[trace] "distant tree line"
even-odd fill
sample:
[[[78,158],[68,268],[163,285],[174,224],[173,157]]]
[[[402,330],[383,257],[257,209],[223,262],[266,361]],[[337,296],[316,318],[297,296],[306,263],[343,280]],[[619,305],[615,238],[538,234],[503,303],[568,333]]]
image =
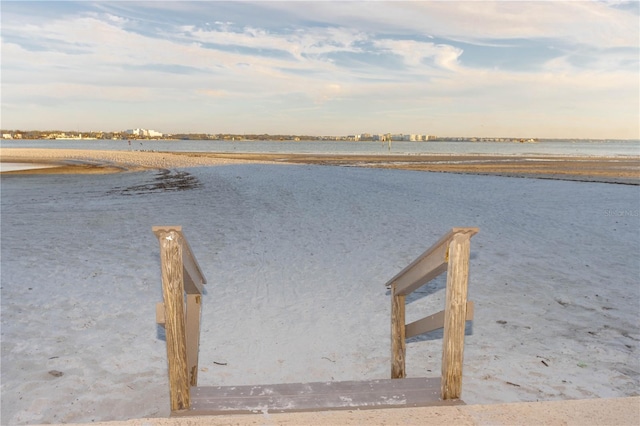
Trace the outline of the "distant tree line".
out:
[[[253,140],[274,141],[297,140],[317,140],[328,138],[308,135],[289,135],[281,134],[275,135],[265,134],[220,134],[198,133],[186,133],[164,134],[162,136],[150,137],[139,136],[125,132],[99,132],[93,131],[89,132],[73,131],[51,130],[32,130],[10,129],[1,129],[0,132],[3,138],[24,139],[45,139],[68,138],[105,139],[121,139],[125,140],[140,139],[190,140]],[[340,137],[329,137],[333,139],[340,139]]]

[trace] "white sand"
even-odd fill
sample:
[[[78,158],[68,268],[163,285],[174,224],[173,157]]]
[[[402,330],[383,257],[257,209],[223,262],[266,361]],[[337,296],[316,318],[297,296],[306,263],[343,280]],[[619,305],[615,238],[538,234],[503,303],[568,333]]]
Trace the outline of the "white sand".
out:
[[[203,303],[200,384],[237,384],[385,378],[389,373],[389,296],[383,284],[452,226],[480,226],[480,233],[472,239],[470,298],[476,302],[476,317],[466,341],[463,398],[468,404],[635,396],[640,388],[639,334],[640,314],[640,200],[637,186],[334,167],[237,164],[184,169],[167,174],[156,171],[107,175],[6,176],[2,178],[1,242],[2,424],[106,421],[169,415],[165,345],[155,321],[155,303],[161,300],[158,246],[150,227],[156,225],[181,224],[209,281]],[[439,374],[440,340],[434,337],[409,342],[407,367],[410,377]],[[440,309],[443,302],[442,279],[410,300],[408,322]]]
[[[0,152],[3,158],[37,160],[77,162],[82,161],[91,163],[110,164],[128,167],[166,168],[187,167],[209,165],[260,163],[255,161],[189,156],[160,152],[120,151],[98,150],[63,149],[7,148],[2,148]]]
[[[97,426],[224,426],[230,425],[299,426],[325,426],[330,425],[343,426],[381,425],[416,426],[420,425],[465,426],[538,426],[542,425],[591,426],[601,425],[606,426],[637,426],[640,422],[640,396],[631,398],[570,400],[545,402],[428,407],[355,411],[344,411],[278,414],[270,413],[249,415],[179,418],[147,418],[120,422],[90,423]]]

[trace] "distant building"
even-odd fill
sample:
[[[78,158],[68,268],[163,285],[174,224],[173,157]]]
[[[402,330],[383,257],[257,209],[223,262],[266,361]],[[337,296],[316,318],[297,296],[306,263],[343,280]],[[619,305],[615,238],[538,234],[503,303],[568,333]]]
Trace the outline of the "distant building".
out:
[[[12,134],[8,133],[3,133],[2,136],[3,139],[13,139],[13,138]]]
[[[125,132],[125,134],[139,136],[143,136],[143,129],[127,129]]]
[[[145,129],[141,129],[140,128],[136,129],[129,129],[125,131],[126,134],[133,135],[140,137],[161,137],[164,135],[163,134],[154,130]]]
[[[368,133],[364,133],[360,135],[359,138],[360,141],[372,141],[373,139],[372,135]]]

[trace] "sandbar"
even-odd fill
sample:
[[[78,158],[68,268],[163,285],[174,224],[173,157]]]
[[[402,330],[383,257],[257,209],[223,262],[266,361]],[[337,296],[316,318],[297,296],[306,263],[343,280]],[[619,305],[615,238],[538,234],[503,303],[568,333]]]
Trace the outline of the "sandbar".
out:
[[[183,156],[169,152],[124,151],[66,149],[9,148],[8,148],[0,148],[0,162],[6,162],[48,164],[56,167],[10,171],[2,173],[3,175],[46,174],[102,174],[137,171],[148,169],[161,169],[255,162],[250,160]]]
[[[109,173],[150,169],[161,169],[246,163],[311,164],[320,165],[398,169],[418,171],[439,172],[583,181],[640,185],[640,157],[612,157],[537,155],[462,155],[452,154],[404,155],[400,154],[378,155],[238,153],[122,151],[109,151],[66,149],[44,149],[2,148],[0,152],[0,162],[27,162],[48,163],[57,166],[49,168],[6,172],[2,174]]]

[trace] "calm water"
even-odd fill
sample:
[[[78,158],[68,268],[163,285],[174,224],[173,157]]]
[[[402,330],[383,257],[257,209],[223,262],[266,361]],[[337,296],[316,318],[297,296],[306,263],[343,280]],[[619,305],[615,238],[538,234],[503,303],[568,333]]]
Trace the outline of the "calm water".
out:
[[[51,165],[31,163],[22,163],[4,162],[0,162],[0,173],[5,172],[23,170],[29,170],[56,167]]]
[[[542,141],[535,143],[491,142],[392,142],[391,144],[378,142],[292,141],[228,141],[206,140],[147,140],[140,141],[132,140],[130,145],[127,140],[1,140],[0,147],[12,148],[49,148],[115,150],[177,151],[186,152],[278,153],[327,154],[483,154],[512,155],[542,154],[551,155],[588,156],[640,156],[640,141]]]

